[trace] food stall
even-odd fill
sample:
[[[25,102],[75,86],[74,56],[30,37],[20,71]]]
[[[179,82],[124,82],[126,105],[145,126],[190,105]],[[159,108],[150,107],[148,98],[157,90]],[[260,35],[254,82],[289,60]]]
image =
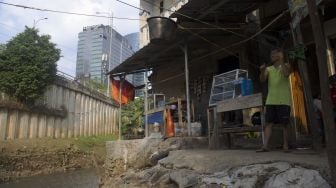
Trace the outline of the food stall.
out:
[[[148,96],[148,109],[147,114],[145,111],[145,116],[147,116],[148,134],[151,137],[162,137],[183,136],[188,136],[187,121],[187,101],[183,98],[170,98],[168,101],[163,94],[153,94]],[[195,118],[194,111],[194,107],[191,101],[191,119],[193,122]],[[195,136],[200,130],[200,125],[198,130],[193,130],[194,134],[192,135]],[[197,129],[197,124],[192,122],[193,129]]]
[[[263,102],[261,93],[253,94],[253,88],[252,81],[248,77],[248,72],[245,70],[238,69],[218,75],[213,77],[213,81],[211,93],[209,102],[209,106],[207,114],[208,118],[208,126],[209,148],[218,148],[220,144],[219,141],[219,135],[226,135],[228,147],[230,148],[232,143],[231,134],[239,133],[254,132],[263,132],[264,123]],[[260,125],[253,126],[249,125],[245,125],[243,121],[229,124],[228,122],[223,121],[223,113],[242,111],[243,110],[250,109],[253,108],[258,108],[260,112]],[[263,133],[262,138],[263,140]]]

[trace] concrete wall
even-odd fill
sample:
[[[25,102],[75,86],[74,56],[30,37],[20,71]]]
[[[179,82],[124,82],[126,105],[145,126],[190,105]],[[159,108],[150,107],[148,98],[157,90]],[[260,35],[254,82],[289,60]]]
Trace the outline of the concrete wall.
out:
[[[0,140],[14,139],[39,138],[47,137],[54,138],[70,138],[82,136],[107,135],[118,134],[117,122],[118,114],[118,108],[106,97],[100,94],[90,90],[74,82],[67,81],[59,78],[46,92],[42,100],[38,101],[38,103],[43,104],[49,108],[59,110],[63,108],[66,109],[66,116],[64,117],[49,114],[41,112],[31,112],[17,108],[0,107]],[[6,95],[0,94],[0,101],[8,101]]]

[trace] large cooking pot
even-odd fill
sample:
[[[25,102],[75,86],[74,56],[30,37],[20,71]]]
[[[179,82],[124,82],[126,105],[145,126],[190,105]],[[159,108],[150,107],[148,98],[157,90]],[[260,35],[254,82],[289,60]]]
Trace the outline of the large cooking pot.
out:
[[[172,20],[168,18],[164,17],[151,17],[147,19],[147,20],[149,28],[150,41],[153,43],[158,42],[163,42],[171,40],[175,38],[177,28],[177,24]]]

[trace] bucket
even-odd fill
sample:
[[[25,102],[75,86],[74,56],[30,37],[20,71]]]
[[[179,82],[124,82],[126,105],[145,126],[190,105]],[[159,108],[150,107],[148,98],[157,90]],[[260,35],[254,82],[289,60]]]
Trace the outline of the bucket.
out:
[[[149,30],[150,40],[152,43],[163,42],[171,40],[175,38],[177,28],[177,24],[172,20],[168,18],[164,17],[151,17],[147,19]]]

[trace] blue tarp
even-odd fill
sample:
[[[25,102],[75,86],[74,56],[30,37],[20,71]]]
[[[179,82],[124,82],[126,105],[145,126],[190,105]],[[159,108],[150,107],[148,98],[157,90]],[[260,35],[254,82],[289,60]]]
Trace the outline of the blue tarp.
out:
[[[147,123],[150,124],[154,124],[156,122],[160,124],[161,125],[165,124],[164,123],[164,115],[163,113],[165,112],[161,111],[160,112],[156,112],[151,114],[148,114],[148,118]]]

